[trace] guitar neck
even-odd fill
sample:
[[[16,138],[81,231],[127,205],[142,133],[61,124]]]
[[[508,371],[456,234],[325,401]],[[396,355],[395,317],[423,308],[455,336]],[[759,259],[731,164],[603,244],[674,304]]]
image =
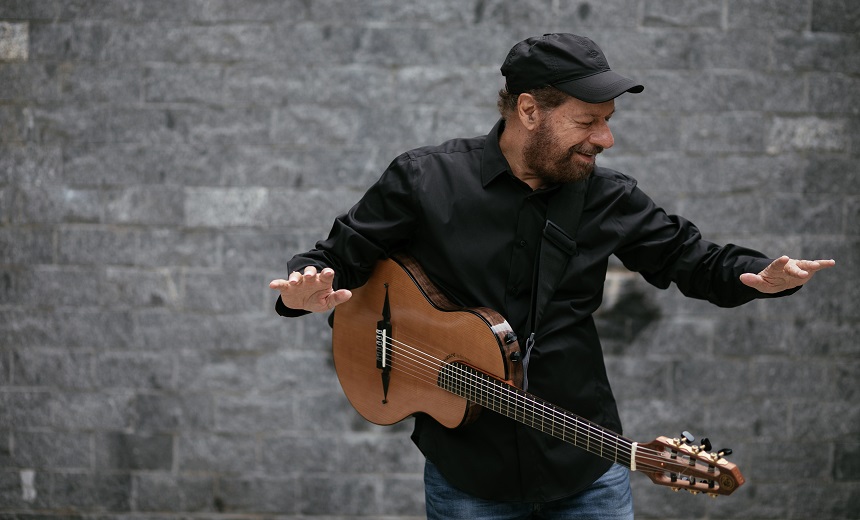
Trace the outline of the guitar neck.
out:
[[[600,457],[635,470],[636,443],[614,432],[563,409],[524,391],[463,364],[453,363],[444,366],[440,372],[437,384],[444,389],[488,409],[492,410],[520,423],[538,430]]]

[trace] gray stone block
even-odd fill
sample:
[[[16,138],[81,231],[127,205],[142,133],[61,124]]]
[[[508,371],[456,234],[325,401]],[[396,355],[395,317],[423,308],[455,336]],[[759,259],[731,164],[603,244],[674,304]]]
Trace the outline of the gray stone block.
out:
[[[55,17],[59,19],[68,20],[73,20],[77,19],[86,20],[121,20],[134,18],[136,13],[141,7],[133,2],[113,2],[107,1],[83,2],[73,1],[69,2],[61,1],[59,2],[54,2],[56,11]]]
[[[0,142],[6,148],[13,144],[19,146],[31,138],[33,131],[32,111],[29,109],[24,109],[14,106],[0,106]]]
[[[173,437],[169,435],[148,435],[117,433],[96,435],[95,463],[97,468],[109,471],[142,471],[170,470],[174,467]]]
[[[168,390],[176,387],[176,371],[174,358],[160,354],[135,352],[127,353],[104,353],[98,356],[95,361],[95,382],[99,388],[146,390]]]
[[[860,108],[858,104],[860,100],[860,81],[857,77],[844,74],[817,74],[810,77],[810,103],[816,112],[822,114],[831,114],[841,117],[848,115],[856,118],[860,113]]]
[[[0,22],[0,62],[12,62],[27,61],[29,57],[29,23],[4,22]]]
[[[178,441],[180,457],[178,466],[181,472],[216,472],[230,474],[252,473],[257,469],[256,443],[255,439],[246,435],[234,434],[197,433],[183,432],[180,436]]]
[[[260,478],[249,477],[245,478],[220,478],[217,496],[220,511],[227,512],[237,511],[254,513],[295,514],[298,508],[296,497],[299,478]]]
[[[143,73],[144,97],[145,101],[158,103],[171,102],[202,103],[216,103],[224,101],[223,90],[223,67],[219,65],[202,64],[204,65],[172,64],[149,65]]]
[[[132,479],[128,474],[121,475],[102,474],[55,473],[51,476],[52,482],[50,497],[50,508],[71,508],[79,510],[102,512],[127,512],[131,511],[132,489]]]
[[[214,424],[212,396],[208,394],[201,394],[188,392],[179,394],[171,393],[140,393],[136,395],[131,403],[135,419],[134,429],[138,432],[151,434],[160,433],[175,433],[182,430],[203,431],[212,429]]]
[[[776,117],[768,123],[766,130],[766,148],[768,153],[774,154],[787,151],[826,152],[847,152],[850,143],[849,130],[849,119],[842,117],[837,118],[821,117],[814,117]]]
[[[379,483],[375,478],[357,475],[332,474],[334,475],[310,475],[303,478],[298,482],[299,488],[297,506],[298,512],[305,515],[312,514],[352,516],[379,516],[385,513],[377,498]],[[339,498],[331,501],[331,497]]]
[[[90,433],[21,431],[14,434],[14,449],[10,464],[6,467],[32,468],[41,473],[47,470],[67,470],[88,471],[92,464],[92,437]]]
[[[185,194],[182,188],[175,186],[134,186],[123,189],[104,191],[104,221],[111,224],[129,224],[161,226],[172,226],[181,225],[184,221],[184,208]]]
[[[51,146],[23,145],[3,146],[0,156],[0,184],[11,184],[29,186],[43,186],[47,184],[56,184],[61,182],[63,166],[61,147]]]
[[[612,119],[610,127],[615,139],[615,144],[609,154],[627,154],[640,153],[645,151],[657,153],[677,149],[679,143],[682,139],[682,129],[678,115],[655,113],[622,113]],[[635,175],[634,171],[629,174]]]
[[[301,320],[274,319],[274,295],[268,301],[266,312],[233,314],[227,319],[222,315],[204,313],[200,314],[187,312],[179,313],[172,309],[161,308],[143,309],[135,313],[134,334],[135,345],[150,350],[171,349],[179,346],[204,352],[225,351],[240,352],[250,350],[298,348],[297,343],[301,341],[303,326]]]
[[[26,63],[4,63],[0,56],[0,100],[4,101],[25,102],[29,100],[36,100],[44,102],[51,101],[57,101],[60,97],[60,93],[57,78],[57,67],[53,65]],[[0,35],[0,53],[4,52],[2,46],[2,35]]]
[[[638,14],[640,4],[635,0],[623,0],[592,2],[585,2],[577,0],[564,0],[559,2],[556,22],[560,28],[574,28],[578,31],[589,32],[605,28],[626,28],[631,29],[638,28],[641,20]]]
[[[860,444],[849,441],[844,442],[835,443],[833,477],[836,481],[856,481],[860,480]]]
[[[51,409],[51,425],[57,429],[90,430],[101,432],[111,432],[127,430],[134,422],[133,404],[134,392],[115,388],[110,390],[88,391],[74,391],[52,396]]]
[[[7,228],[0,229],[0,263],[7,264],[44,264],[52,262],[54,255],[54,232],[49,229],[25,229]]]
[[[826,364],[822,362],[809,361],[801,364],[794,363],[789,360],[762,360],[751,364],[751,368],[758,375],[751,380],[748,391],[751,395],[769,396],[778,395],[784,398],[793,398],[800,400],[814,395],[817,399],[830,400],[836,397],[832,383],[827,379],[828,369]]]
[[[215,402],[215,430],[221,432],[229,432],[247,434],[271,434],[276,432],[287,431],[295,427],[295,420],[294,413],[295,405],[292,399],[284,399],[281,393],[235,397],[231,396],[225,396]]]
[[[275,437],[265,436],[261,442],[261,449],[268,455],[261,460],[261,469],[268,475],[280,476],[291,475],[303,476],[313,473],[339,473],[343,459],[351,455],[341,447],[340,435],[327,434],[307,435],[301,423],[295,422],[293,430]]]
[[[755,153],[761,154],[764,150],[767,125],[760,115],[746,112],[729,112],[717,114],[698,114],[685,118],[681,123],[684,136],[683,149],[690,152],[700,152]]]
[[[659,0],[646,3],[643,19],[643,26],[661,26],[690,28],[694,27],[705,28],[721,28],[722,24],[723,7],[721,3],[714,1],[705,1],[693,3],[682,0]]]
[[[210,273],[191,271],[185,274],[185,289],[181,306],[188,310],[219,312],[232,312],[237,313],[261,311],[268,308],[268,299],[264,300],[267,282],[261,275],[239,272],[228,272]],[[213,298],[213,288],[217,288],[217,297]]]
[[[350,24],[358,20],[373,19],[385,25],[412,25],[419,24],[438,25],[461,28],[473,19],[474,12],[462,3],[451,0],[421,3],[399,2],[392,0],[385,0],[358,3],[345,0],[324,0],[310,4],[309,14],[310,18],[321,23],[344,24]]]
[[[64,268],[53,266],[46,266],[33,269],[23,269],[11,274],[12,302],[23,307],[37,308],[45,306],[58,307],[62,306],[77,307],[92,307],[99,303],[101,291],[103,287],[103,278],[99,272],[92,269]]]
[[[186,229],[182,227],[177,228],[147,227],[142,230],[139,235],[139,249],[134,257],[134,264],[153,268],[162,267],[178,267],[211,268],[222,266],[223,256],[219,231],[210,229]]]
[[[860,29],[860,5],[850,0],[820,0],[813,3],[811,27],[813,31],[852,33],[856,35]]]
[[[805,72],[810,71],[814,72],[856,74],[860,67],[860,52],[845,52],[846,49],[855,49],[860,47],[860,36],[851,34],[815,33],[804,33],[800,35],[782,33],[778,32],[774,36],[773,52],[775,69],[781,70]]]
[[[14,385],[24,387],[49,387],[86,389],[93,388],[93,357],[90,353],[71,350],[62,350],[43,348],[24,348],[10,351],[12,361],[11,365],[11,381]]]
[[[103,220],[101,195],[97,190],[81,189],[75,189],[62,186],[22,186],[13,192],[12,200],[13,214],[12,220],[17,223],[28,224],[63,223],[96,223]]]
[[[44,307],[0,311],[0,336],[6,344],[18,347],[39,347],[50,346],[54,347],[119,348],[131,344],[132,319],[129,313],[104,309],[84,309],[67,307],[48,308]]]
[[[265,222],[268,190],[257,187],[247,188],[186,188],[185,207],[186,225],[193,227],[216,227],[221,228],[231,226],[254,226]]]
[[[741,28],[770,33],[778,31],[792,31],[796,34],[809,28],[810,20],[810,11],[806,9],[794,8],[786,8],[786,4],[778,0],[741,0],[727,5],[727,25],[729,29]]]
[[[9,0],[0,5],[0,19],[9,20],[34,20],[45,19],[49,20],[55,18],[57,14],[57,2],[50,1],[36,2],[32,2],[28,0]]]
[[[137,474],[133,477],[136,491],[135,503],[137,511],[152,512],[215,512],[214,492],[215,488],[214,478],[207,476],[176,476],[167,472],[146,472]]]
[[[119,63],[96,63],[66,62],[56,67],[55,73],[60,91],[64,98],[96,103],[133,104],[141,102],[143,89],[140,69],[136,64]]]
[[[135,230],[86,226],[82,227],[64,227],[58,231],[58,262],[62,264],[95,264],[128,265],[134,264],[138,250],[138,234]]]

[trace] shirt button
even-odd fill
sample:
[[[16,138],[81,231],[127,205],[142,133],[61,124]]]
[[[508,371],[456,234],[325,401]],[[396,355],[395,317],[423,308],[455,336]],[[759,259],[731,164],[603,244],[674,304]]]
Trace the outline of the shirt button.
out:
[[[518,293],[518,288],[517,286],[513,286],[509,288],[509,291],[511,295],[516,296]]]
[[[528,245],[527,244],[526,240],[520,240],[518,244],[518,245],[520,248],[524,248]]]

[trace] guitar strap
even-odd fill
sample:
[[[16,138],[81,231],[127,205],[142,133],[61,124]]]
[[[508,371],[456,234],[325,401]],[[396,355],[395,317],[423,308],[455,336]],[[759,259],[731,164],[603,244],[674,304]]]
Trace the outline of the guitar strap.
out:
[[[535,265],[529,321],[530,333],[526,343],[526,350],[523,359],[523,389],[528,390],[528,366],[532,349],[535,343],[535,335],[544,311],[559,284],[570,260],[576,253],[576,243],[574,239],[578,230],[581,215],[584,207],[588,184],[588,179],[582,181],[564,184],[550,199],[548,203],[546,222]]]

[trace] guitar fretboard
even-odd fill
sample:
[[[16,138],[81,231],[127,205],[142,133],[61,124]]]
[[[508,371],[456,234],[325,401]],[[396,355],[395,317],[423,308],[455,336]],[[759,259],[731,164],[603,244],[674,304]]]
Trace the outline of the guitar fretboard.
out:
[[[481,406],[500,414],[599,456],[630,468],[633,442],[595,423],[589,421],[513,386],[485,374],[469,366],[458,363],[451,363],[443,366],[439,373],[437,384],[442,388]]]

